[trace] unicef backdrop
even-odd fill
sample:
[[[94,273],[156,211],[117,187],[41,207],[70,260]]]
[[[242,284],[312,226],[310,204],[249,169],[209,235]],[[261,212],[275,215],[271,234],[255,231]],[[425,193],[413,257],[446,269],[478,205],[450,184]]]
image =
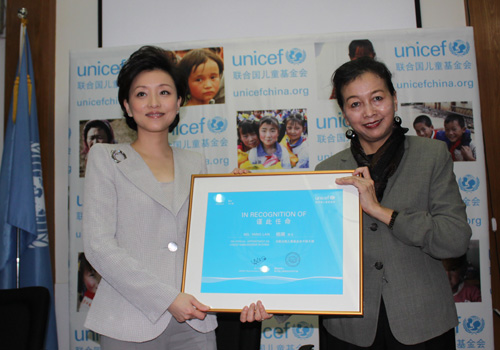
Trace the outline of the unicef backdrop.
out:
[[[430,121],[437,133],[444,130],[445,119],[449,114],[459,115],[465,126],[463,137],[472,150],[472,156],[464,157],[450,146],[454,159],[454,169],[467,210],[468,219],[473,235],[467,255],[459,259],[443,262],[444,268],[458,273],[456,281],[449,284],[456,292],[455,299],[460,322],[456,329],[456,349],[494,349],[488,251],[487,202],[483,144],[473,37],[470,27],[438,30],[403,30],[255,39],[159,44],[164,48],[175,52],[179,63],[196,48],[212,52],[220,81],[214,87],[209,100],[200,105],[194,105],[198,96],[194,87],[181,111],[181,120],[170,139],[172,146],[189,149],[205,155],[209,173],[227,173],[237,166],[255,171],[290,171],[313,170],[317,163],[349,146],[345,133],[347,125],[337,105],[330,81],[331,75],[337,67],[350,59],[349,50],[358,54],[371,54],[388,66],[392,73],[400,104],[398,112],[411,135],[417,134],[413,124],[417,117]],[[81,222],[83,201],[82,195],[87,151],[96,142],[119,143],[133,141],[134,136],[125,125],[117,97],[116,77],[123,62],[138,46],[75,52],[71,54],[70,108],[70,292],[71,350],[99,349],[99,337],[82,327],[100,277],[86,261],[83,251]],[[303,120],[299,141],[304,145],[298,152],[289,151],[290,164],[273,159],[262,163],[255,155],[255,142],[246,128],[265,117],[271,117],[278,122],[281,132],[278,140],[285,149],[290,137],[284,125],[289,117],[299,115]],[[317,316],[294,316],[286,324],[276,325],[273,320],[263,323],[262,350],[297,348],[310,343],[318,348]]]

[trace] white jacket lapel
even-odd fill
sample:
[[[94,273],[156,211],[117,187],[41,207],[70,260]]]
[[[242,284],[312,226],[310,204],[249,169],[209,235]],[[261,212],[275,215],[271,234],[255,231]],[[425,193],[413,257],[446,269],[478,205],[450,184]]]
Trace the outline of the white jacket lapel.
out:
[[[176,213],[175,209],[174,211],[170,202],[176,202],[167,200],[165,193],[162,189],[160,184],[156,179],[140,155],[129,145],[116,145],[116,147],[112,148],[110,156],[114,159],[113,157],[121,159],[117,163],[117,167],[130,182],[160,204],[170,211]],[[119,154],[120,150],[122,154]]]

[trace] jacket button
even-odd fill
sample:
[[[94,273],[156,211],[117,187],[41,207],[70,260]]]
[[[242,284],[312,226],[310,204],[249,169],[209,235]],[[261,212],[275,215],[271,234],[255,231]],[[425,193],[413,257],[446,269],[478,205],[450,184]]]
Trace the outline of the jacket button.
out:
[[[373,231],[375,231],[379,228],[378,227],[377,223],[372,223],[370,226],[370,230]]]
[[[374,266],[377,270],[381,270],[383,267],[383,263],[379,261],[375,263]]]
[[[177,251],[178,247],[178,246],[175,242],[171,242],[169,243],[168,243],[167,247],[169,251],[173,252]]]

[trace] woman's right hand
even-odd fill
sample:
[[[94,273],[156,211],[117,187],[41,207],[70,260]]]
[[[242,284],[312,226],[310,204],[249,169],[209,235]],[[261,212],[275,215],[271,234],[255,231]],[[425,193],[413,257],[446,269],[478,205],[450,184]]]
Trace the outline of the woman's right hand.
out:
[[[387,224],[389,224],[393,210],[382,206],[378,200],[376,194],[374,183],[371,177],[368,167],[359,167],[353,172],[353,176],[344,177],[336,179],[336,184],[341,185],[354,185],[358,190],[360,203],[362,210],[372,217]]]
[[[189,294],[184,293],[180,293],[169,307],[168,310],[172,315],[178,322],[184,322],[191,319],[198,319],[203,320],[210,309],[210,307],[201,303],[193,296]]]
[[[249,306],[245,306],[242,310],[240,315],[240,319],[241,323],[258,321],[259,322],[273,317],[273,314],[268,314],[265,308],[260,300],[256,302],[258,303],[253,303]]]

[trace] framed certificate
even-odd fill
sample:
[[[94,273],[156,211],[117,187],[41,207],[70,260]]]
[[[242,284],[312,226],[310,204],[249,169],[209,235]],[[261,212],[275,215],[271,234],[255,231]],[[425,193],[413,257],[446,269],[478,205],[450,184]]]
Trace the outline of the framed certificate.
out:
[[[335,178],[353,175],[351,171],[318,172],[265,173],[238,175],[192,175],[192,181],[182,291],[193,295],[201,302],[211,307],[213,311],[240,312],[243,307],[260,299],[269,313],[362,315],[362,238],[361,213],[358,190],[353,186],[340,186],[335,184]]]

